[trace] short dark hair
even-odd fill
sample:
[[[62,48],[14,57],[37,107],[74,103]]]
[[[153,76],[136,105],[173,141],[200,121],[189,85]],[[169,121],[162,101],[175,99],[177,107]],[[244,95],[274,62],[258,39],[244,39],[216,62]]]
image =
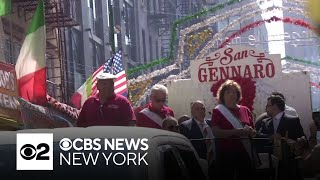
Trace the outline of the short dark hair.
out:
[[[286,101],[286,100],[283,94],[279,92],[275,92],[277,91],[271,93],[273,94],[270,95],[281,96],[279,97],[283,98],[284,101]]]
[[[164,127],[168,122],[172,121],[177,122],[177,125],[178,123],[179,125],[178,120],[171,116],[168,117],[167,116],[164,120],[163,118],[162,127]]]
[[[281,96],[277,95],[271,95],[268,99],[268,101],[269,99],[272,105],[275,105],[282,111],[286,110],[285,109],[285,102],[283,98]]]

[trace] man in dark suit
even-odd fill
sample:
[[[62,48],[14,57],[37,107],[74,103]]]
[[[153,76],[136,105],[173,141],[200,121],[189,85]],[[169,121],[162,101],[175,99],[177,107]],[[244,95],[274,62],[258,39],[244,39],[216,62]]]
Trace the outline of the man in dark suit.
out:
[[[269,118],[269,115],[268,117],[267,112],[265,112],[260,115],[260,116],[256,118],[255,123],[255,127],[257,131],[261,128],[262,120],[267,119],[265,118]],[[284,109],[285,114],[293,116],[298,116],[298,115],[295,109],[291,107],[286,104],[285,105],[285,111]],[[284,100],[285,103],[286,100],[283,94],[279,92],[272,92],[271,96],[272,95],[279,96]]]
[[[284,99],[277,95],[273,95],[268,98],[268,102],[266,106],[266,111],[269,118],[263,119],[261,123],[261,127],[258,130],[259,135],[268,137],[272,138],[276,134],[282,137],[286,137],[290,139],[294,142],[299,138],[303,137],[304,135],[303,129],[300,123],[300,119],[297,117],[288,115],[284,112],[285,108],[285,104]],[[283,158],[279,163],[278,179],[302,179],[301,174],[299,174],[298,163],[294,158],[294,154],[289,151],[289,147],[286,143],[281,147],[288,150],[283,150],[282,157]]]
[[[192,143],[198,154],[200,158],[207,159],[207,149],[206,144],[204,140],[192,140],[195,139],[201,139],[205,138],[203,132],[203,131],[205,127],[209,127],[210,129],[210,124],[209,120],[205,120],[205,115],[206,109],[204,104],[200,101],[195,101],[197,102],[193,102],[191,106],[191,110],[192,118],[183,122],[180,126],[180,133],[187,137],[188,139],[192,139],[191,143]],[[208,132],[211,133],[212,135],[212,132]],[[212,137],[213,139],[213,134]]]
[[[191,142],[198,154],[200,158],[208,160],[208,164],[209,176],[213,177],[212,176],[213,171],[214,149],[214,142],[213,138],[214,138],[211,128],[209,120],[205,120],[206,113],[206,109],[204,103],[201,101],[196,101],[191,104],[191,110],[192,118],[183,122],[180,126],[180,133],[187,137],[187,138],[191,140]],[[208,138],[207,140],[203,140],[203,138]]]
[[[287,133],[289,139],[296,140],[304,135],[303,129],[300,123],[300,119],[298,117],[294,116],[288,115],[284,112],[285,108],[285,103],[283,99],[279,96],[275,96],[273,95],[268,98],[268,102],[266,106],[266,111],[269,118],[266,118],[262,120],[261,126],[258,130],[258,132],[268,135],[272,136],[272,135],[277,133],[281,135],[283,137],[285,137]]]

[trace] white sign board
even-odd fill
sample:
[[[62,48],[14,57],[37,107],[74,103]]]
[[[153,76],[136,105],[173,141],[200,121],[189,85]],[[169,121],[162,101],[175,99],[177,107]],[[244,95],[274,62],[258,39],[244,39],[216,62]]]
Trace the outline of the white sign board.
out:
[[[256,84],[256,92],[253,104],[254,109],[253,112],[258,116],[264,112],[267,100],[273,91],[277,91],[283,93],[286,98],[286,103],[297,110],[303,127],[306,134],[309,135],[309,125],[312,120],[311,95],[310,90],[310,77],[308,73],[302,72],[282,73],[282,71],[280,55],[268,55],[251,47],[233,46],[224,48],[212,53],[207,57],[198,61],[191,62],[191,79],[176,80],[172,82],[168,83],[168,105],[173,109],[176,119],[185,114],[191,116],[191,110],[190,103],[197,100],[203,101],[206,106],[207,118],[211,118],[210,112],[217,105],[217,101],[210,90],[213,84],[222,79],[227,79],[239,75],[245,78],[252,77]],[[247,90],[243,87],[242,91],[243,93]]]
[[[248,46],[233,46],[223,48],[211,53],[204,58],[198,61],[191,61],[191,77],[193,81],[203,83],[209,82],[210,83],[214,83],[222,79],[224,80],[237,77],[260,79],[266,79],[275,78],[281,74],[281,59],[280,55],[272,55],[266,54],[262,51],[258,50]]]

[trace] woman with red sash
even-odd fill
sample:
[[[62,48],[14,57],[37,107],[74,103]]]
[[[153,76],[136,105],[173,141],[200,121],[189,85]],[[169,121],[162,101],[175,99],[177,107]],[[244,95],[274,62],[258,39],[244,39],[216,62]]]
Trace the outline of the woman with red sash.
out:
[[[217,179],[231,180],[238,179],[253,179],[254,172],[252,161],[253,154],[248,137],[256,134],[255,128],[251,111],[247,107],[239,105],[238,104],[242,97],[240,85],[232,80],[228,80],[220,86],[217,93],[217,98],[220,104],[214,108],[212,114],[212,126],[213,132],[216,138],[217,161],[216,168]]]

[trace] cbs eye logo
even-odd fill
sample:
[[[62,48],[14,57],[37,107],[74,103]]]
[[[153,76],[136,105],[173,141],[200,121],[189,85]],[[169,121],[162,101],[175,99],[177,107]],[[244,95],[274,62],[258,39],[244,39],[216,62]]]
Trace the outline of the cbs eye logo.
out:
[[[72,141],[68,138],[65,138],[61,139],[59,145],[61,150],[62,149],[64,151],[69,151],[72,147]]]
[[[17,133],[16,154],[16,166],[17,170],[53,170],[53,134],[51,133]]]
[[[41,143],[36,147],[31,144],[26,144],[21,147],[20,152],[21,157],[26,160],[30,160],[36,157],[36,160],[49,160],[49,156],[45,154],[48,154],[50,148],[48,144],[44,143]]]

